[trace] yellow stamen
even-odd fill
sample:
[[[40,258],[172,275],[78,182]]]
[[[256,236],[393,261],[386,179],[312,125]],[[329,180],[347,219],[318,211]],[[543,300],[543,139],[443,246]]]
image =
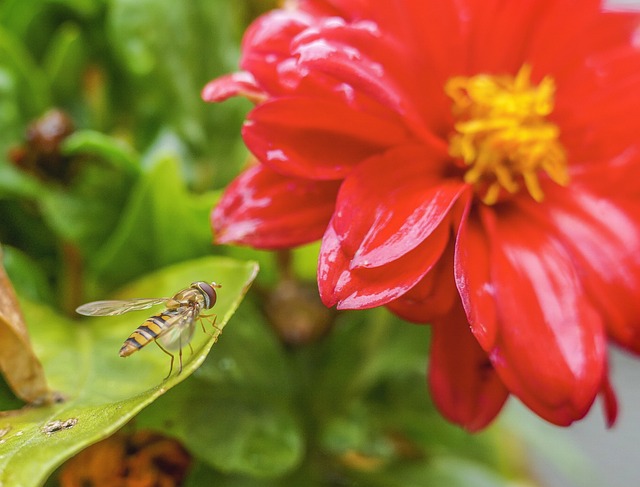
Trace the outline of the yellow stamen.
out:
[[[546,173],[551,180],[565,187],[569,182],[566,153],[559,140],[559,128],[547,119],[554,109],[555,84],[552,78],[547,76],[536,86],[531,83],[531,67],[525,63],[515,76],[494,76],[482,74],[470,77],[453,77],[445,85],[446,94],[453,100],[453,113],[458,121],[454,124],[455,132],[451,137],[449,151],[452,156],[461,159],[468,168],[464,176],[465,181],[474,185],[484,203],[493,205],[500,200],[505,193],[515,194],[524,186],[533,199],[540,202],[544,197],[540,182],[541,171]]]

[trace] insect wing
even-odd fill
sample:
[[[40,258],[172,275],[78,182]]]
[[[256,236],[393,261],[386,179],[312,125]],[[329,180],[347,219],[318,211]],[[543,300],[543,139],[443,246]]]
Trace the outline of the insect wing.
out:
[[[120,315],[128,312],[147,309],[155,305],[166,302],[170,298],[155,298],[147,299],[143,298],[141,299],[117,300],[95,301],[81,305],[76,310],[77,313],[87,316],[111,316]]]
[[[193,308],[187,307],[179,308],[174,317],[167,321],[167,328],[156,339],[160,342],[163,347],[170,351],[176,351],[187,345],[191,340],[194,333],[197,314]]]

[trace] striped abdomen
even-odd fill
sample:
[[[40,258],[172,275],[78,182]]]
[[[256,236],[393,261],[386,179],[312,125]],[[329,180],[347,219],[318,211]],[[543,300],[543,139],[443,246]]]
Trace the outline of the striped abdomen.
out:
[[[119,352],[120,357],[125,357],[130,355],[154,340],[165,330],[171,326],[180,312],[176,309],[168,309],[160,313],[149,318],[132,333],[124,342]]]

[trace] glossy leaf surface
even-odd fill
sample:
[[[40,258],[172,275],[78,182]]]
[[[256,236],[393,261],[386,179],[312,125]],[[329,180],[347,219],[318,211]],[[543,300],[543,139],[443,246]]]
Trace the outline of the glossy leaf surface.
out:
[[[25,302],[23,307],[35,348],[43,363],[51,386],[64,397],[64,401],[48,407],[28,408],[4,413],[0,420],[0,431],[4,432],[0,441],[0,483],[7,485],[39,485],[58,464],[83,448],[111,434],[124,425],[143,408],[191,375],[202,363],[257,273],[255,263],[241,263],[228,259],[211,257],[181,264],[148,276],[120,292],[116,298],[171,295],[196,280],[209,279],[222,283],[216,307],[218,329],[206,336],[198,329],[192,344],[195,353],[184,350],[184,367],[181,374],[174,373],[167,381],[162,380],[168,372],[169,358],[152,344],[125,360],[118,357],[117,351],[124,340],[150,314],[145,312],[87,320],[76,321],[57,315],[48,308]]]

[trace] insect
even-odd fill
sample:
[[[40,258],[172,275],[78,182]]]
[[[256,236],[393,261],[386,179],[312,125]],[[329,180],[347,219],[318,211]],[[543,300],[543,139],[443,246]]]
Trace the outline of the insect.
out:
[[[215,305],[217,298],[216,288],[220,288],[221,284],[199,281],[193,283],[187,288],[181,290],[169,298],[141,298],[125,300],[119,300],[97,301],[84,304],[75,309],[77,313],[87,316],[112,316],[119,315],[132,311],[143,310],[159,304],[164,304],[166,309],[150,317],[131,334],[124,342],[119,352],[120,357],[127,357],[154,340],[161,350],[171,357],[170,371],[165,380],[171,375],[174,363],[174,355],[170,351],[178,351],[179,357],[179,375],[182,370],[182,348],[189,344],[194,333],[196,319],[211,318],[211,323],[215,328],[215,314],[205,315],[201,314],[203,309],[210,309]],[[207,333],[202,322],[203,331]]]

